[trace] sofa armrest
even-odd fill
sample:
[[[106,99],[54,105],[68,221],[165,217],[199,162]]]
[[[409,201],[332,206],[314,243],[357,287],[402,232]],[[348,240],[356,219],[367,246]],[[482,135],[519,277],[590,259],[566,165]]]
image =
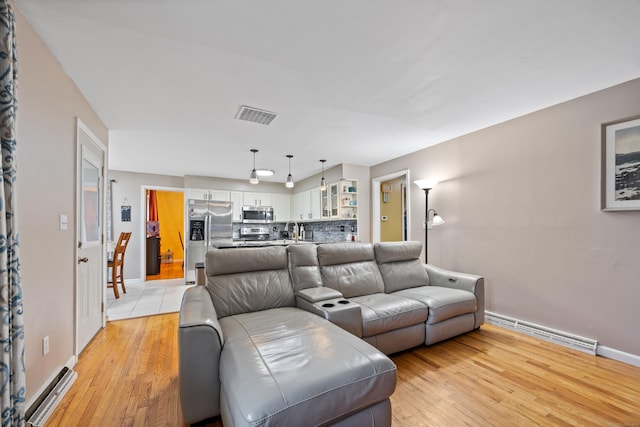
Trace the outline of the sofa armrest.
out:
[[[180,312],[178,335],[180,399],[185,422],[191,424],[220,414],[220,391],[219,362],[224,340],[221,328],[209,292],[205,286],[196,286],[186,290],[183,296]]]
[[[484,277],[476,275],[446,270],[429,264],[423,264],[429,276],[429,282],[431,286],[437,286],[465,290],[471,292],[476,296],[477,304],[477,308],[475,326],[477,328],[484,323],[485,300],[484,291]]]

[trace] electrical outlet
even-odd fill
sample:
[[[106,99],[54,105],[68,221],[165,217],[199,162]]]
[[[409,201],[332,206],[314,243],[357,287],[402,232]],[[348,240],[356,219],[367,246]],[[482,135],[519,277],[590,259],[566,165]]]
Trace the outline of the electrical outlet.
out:
[[[42,344],[42,350],[43,356],[49,353],[49,336],[45,336],[43,339]]]

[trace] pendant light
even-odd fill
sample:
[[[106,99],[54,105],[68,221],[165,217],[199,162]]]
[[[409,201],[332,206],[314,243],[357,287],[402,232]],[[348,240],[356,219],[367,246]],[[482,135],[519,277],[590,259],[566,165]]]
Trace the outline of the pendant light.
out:
[[[327,188],[327,184],[324,175],[324,163],[327,161],[324,159],[320,160],[320,161],[322,165],[322,177],[320,183],[320,189],[321,191],[325,191]]]
[[[289,173],[286,180],[285,185],[286,188],[293,188],[295,184],[291,174],[291,158],[295,157],[294,156],[289,154],[285,156],[289,159]]]
[[[260,150],[254,149],[249,150],[253,153],[253,169],[250,175],[249,183],[253,184],[257,184],[260,182],[259,181],[255,166],[255,157],[256,153]]]

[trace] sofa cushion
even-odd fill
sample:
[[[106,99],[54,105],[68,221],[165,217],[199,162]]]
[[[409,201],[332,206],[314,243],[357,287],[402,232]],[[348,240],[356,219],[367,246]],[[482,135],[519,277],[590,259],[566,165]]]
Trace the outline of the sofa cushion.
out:
[[[394,391],[396,380],[395,366],[392,361],[367,343],[316,315],[294,308],[281,308],[267,311],[241,314],[220,319],[220,323],[225,335],[225,344],[221,359],[221,412],[223,424],[239,426],[274,425],[300,425],[300,419],[307,425],[322,425],[387,399]]]
[[[477,302],[474,294],[470,292],[462,290],[435,286],[423,286],[419,287],[401,290],[393,293],[395,295],[413,299],[427,305],[429,308],[428,324],[434,324],[463,314],[474,313],[477,309]]]
[[[374,244],[374,252],[384,283],[385,292],[389,293],[408,288],[429,285],[429,278],[427,273],[419,258],[422,250],[422,246],[421,242],[411,241],[409,242],[384,242]]]
[[[366,337],[425,322],[429,314],[429,310],[425,304],[410,298],[406,298],[396,295],[381,293],[367,295],[351,298],[351,301],[358,303],[361,306],[363,337]]]
[[[295,297],[288,272],[286,248],[282,247],[263,247],[261,248],[215,249],[208,252],[206,256],[205,269],[207,277],[206,286],[210,293],[218,318],[222,318],[230,315],[288,306],[295,306]]]
[[[384,286],[380,272],[376,263],[372,245],[367,243],[332,243],[319,245],[317,249],[319,262],[323,285],[339,291],[346,298],[384,292]]]
[[[294,244],[287,247],[289,270],[293,286],[295,291],[322,286],[322,281],[317,254],[317,245],[313,244]]]

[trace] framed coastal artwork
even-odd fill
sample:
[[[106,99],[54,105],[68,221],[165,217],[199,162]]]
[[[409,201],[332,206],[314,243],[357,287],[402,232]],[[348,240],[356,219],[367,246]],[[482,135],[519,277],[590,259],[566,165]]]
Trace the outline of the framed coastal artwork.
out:
[[[606,210],[640,210],[640,115],[613,122],[602,124],[602,194],[601,209]]]

